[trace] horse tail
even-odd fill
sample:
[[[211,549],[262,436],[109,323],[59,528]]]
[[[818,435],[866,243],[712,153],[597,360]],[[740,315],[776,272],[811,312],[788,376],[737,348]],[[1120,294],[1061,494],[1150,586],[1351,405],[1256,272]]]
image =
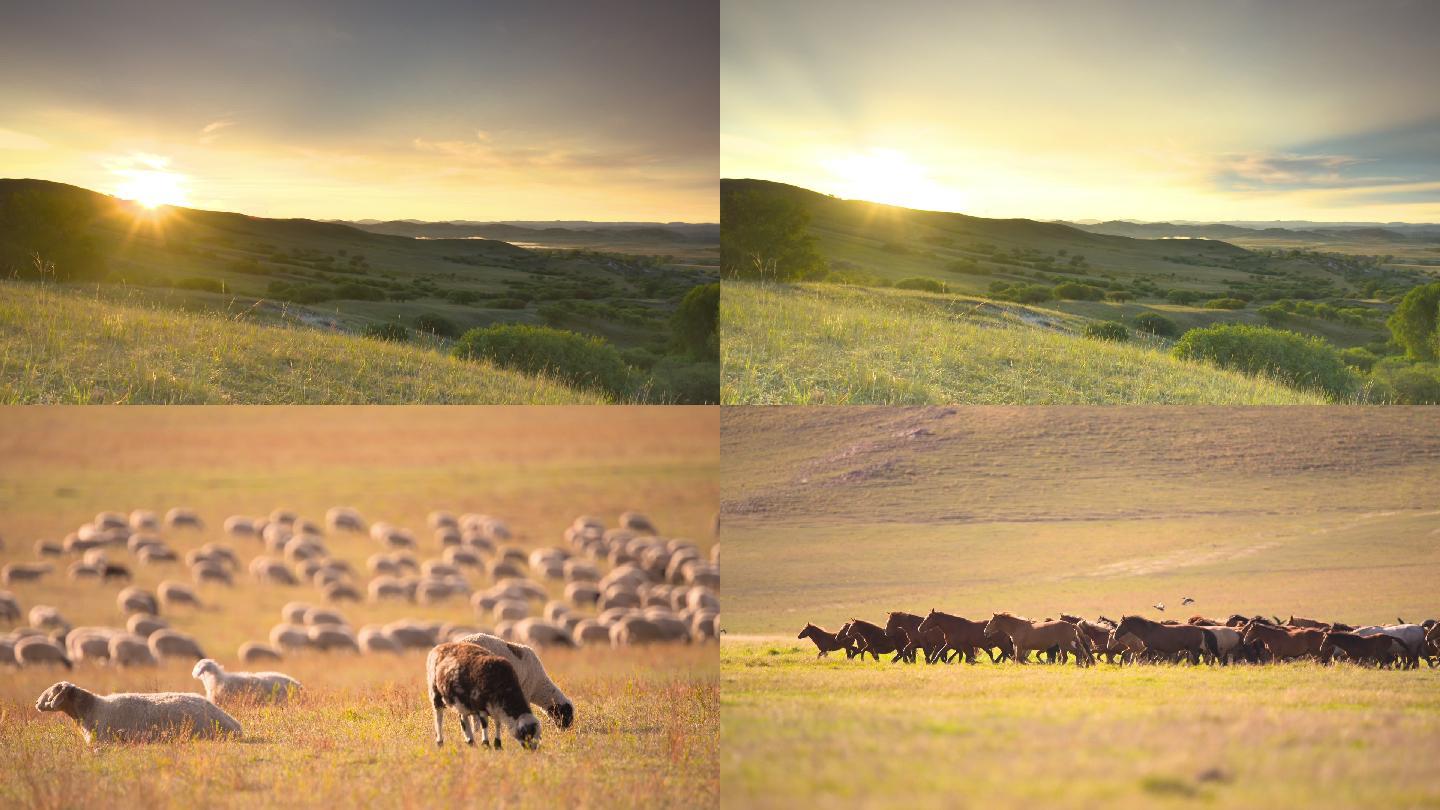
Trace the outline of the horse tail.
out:
[[[1208,629],[1202,628],[1204,636],[1205,644],[1209,651],[1217,660],[1221,659],[1221,655],[1219,649],[1217,639],[1214,631]]]

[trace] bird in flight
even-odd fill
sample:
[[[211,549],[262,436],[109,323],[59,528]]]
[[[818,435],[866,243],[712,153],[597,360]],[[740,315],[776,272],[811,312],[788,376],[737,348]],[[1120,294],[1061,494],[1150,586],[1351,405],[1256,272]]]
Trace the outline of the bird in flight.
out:
[[[1192,598],[1188,597],[1182,597],[1182,605],[1189,605],[1194,603],[1196,601]]]
[[[1156,603],[1153,607],[1159,611],[1163,612],[1165,611],[1165,607],[1163,603]]]

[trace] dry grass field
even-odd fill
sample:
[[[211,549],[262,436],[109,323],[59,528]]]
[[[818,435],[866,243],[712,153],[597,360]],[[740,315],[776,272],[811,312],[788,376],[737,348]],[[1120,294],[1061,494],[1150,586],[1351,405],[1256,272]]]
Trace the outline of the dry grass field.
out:
[[[833,630],[853,616],[883,623],[887,612],[938,609],[976,619],[1004,609],[1031,617],[1138,613],[1155,618],[1264,613],[1376,624],[1438,616],[1440,438],[1432,411],[1422,408],[994,408],[728,408],[722,415],[722,509],[726,551],[726,642],[722,644],[722,778],[727,806],[772,806],[835,800],[854,806],[1015,806],[1042,801],[1050,806],[1435,806],[1440,800],[1431,763],[1440,752],[1440,670],[1369,670],[1351,666],[1111,667],[925,666],[815,658],[813,645],[794,636],[809,621]]]
[[[208,522],[205,531],[165,531],[165,540],[181,554],[208,541],[228,542],[246,562],[262,550],[260,541],[223,538],[219,524],[230,514],[264,514],[280,506],[318,520],[330,505],[352,505],[369,518],[416,529],[421,560],[440,554],[424,522],[429,509],[488,513],[508,520],[519,546],[566,545],[561,532],[579,514],[595,514],[610,524],[627,508],[647,512],[665,536],[689,538],[708,553],[718,501],[716,408],[94,408],[10,409],[0,430],[0,564],[32,559],[35,540],[57,540],[104,509],[192,507]],[[718,656],[714,644],[663,647],[542,651],[549,672],[577,705],[577,724],[563,732],[545,719],[540,751],[471,749],[459,744],[458,723],[449,715],[444,749],[433,745],[432,715],[423,691],[424,650],[397,655],[295,653],[273,666],[305,684],[300,699],[288,708],[244,706],[232,711],[246,732],[239,741],[87,746],[70,719],[34,710],[36,696],[62,678],[96,691],[201,690],[186,661],[130,671],[83,662],[74,669],[7,669],[0,674],[0,803],[6,807],[383,806],[711,806],[718,800]],[[241,567],[234,586],[197,586],[205,607],[162,609],[162,615],[233,671],[240,642],[264,639],[286,601],[324,602],[316,587],[257,585]],[[41,582],[9,585],[24,606],[54,604],[75,625],[122,624],[114,596],[122,585],[67,581],[68,556]],[[394,601],[337,605],[353,626],[409,618],[491,626],[463,597],[428,606]],[[333,556],[355,565],[363,589],[366,558],[381,547],[367,536],[330,533],[324,539]],[[122,548],[117,554],[147,590],[163,579],[191,582],[183,565],[139,566]],[[470,573],[477,590],[491,584],[484,574]]]

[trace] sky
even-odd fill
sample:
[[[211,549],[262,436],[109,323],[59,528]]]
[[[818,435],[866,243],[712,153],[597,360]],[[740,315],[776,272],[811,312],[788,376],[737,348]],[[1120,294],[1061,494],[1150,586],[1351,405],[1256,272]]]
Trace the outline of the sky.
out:
[[[718,221],[718,9],[713,2],[650,0],[389,3],[325,0],[298,2],[69,2],[7,3],[0,19],[0,176],[50,179],[148,201],[279,217],[400,219]]]
[[[1145,0],[858,2],[852,0],[723,0],[721,18],[721,174],[777,180],[848,198],[988,216],[1045,219],[1405,221],[1440,223],[1440,2],[1425,0],[1209,0],[1200,3]]]

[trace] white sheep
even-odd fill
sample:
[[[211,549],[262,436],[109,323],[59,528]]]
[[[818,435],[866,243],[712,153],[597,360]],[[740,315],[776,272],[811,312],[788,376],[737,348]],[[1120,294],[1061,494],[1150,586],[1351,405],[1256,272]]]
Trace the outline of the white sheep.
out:
[[[51,686],[37,699],[36,708],[42,712],[63,712],[76,721],[89,744],[111,740],[144,741],[166,736],[208,738],[230,735],[241,736],[241,726],[235,719],[204,697],[194,693],[124,693],[99,696],[69,682],[62,681]]]
[[[278,672],[243,672],[227,673],[220,664],[212,659],[206,658],[197,662],[191,676],[201,681],[205,688],[207,698],[217,704],[228,703],[234,701],[247,701],[284,703],[302,688],[300,683],[289,676]]]
[[[242,663],[257,663],[263,661],[278,661],[283,659],[280,653],[268,646],[255,642],[244,642],[238,649],[237,656]]]
[[[110,637],[108,644],[108,658],[114,664],[121,667],[142,666],[158,666],[157,656],[151,651],[146,638],[132,633],[126,633]]]
[[[150,635],[147,640],[150,650],[158,660],[168,657],[177,657],[198,660],[207,657],[195,638],[171,629],[161,629]]]
[[[478,720],[483,746],[491,746],[488,723],[491,714],[496,720],[494,748],[502,748],[501,733],[507,728],[523,747],[532,751],[539,746],[540,724],[531,711],[514,666],[507,659],[490,654],[478,646],[464,643],[444,643],[433,648],[427,658],[427,686],[435,716],[436,745],[443,745],[442,720],[446,706],[457,710],[463,735],[468,744],[474,745],[473,724]]]
[[[10,585],[20,582],[37,581],[52,571],[54,567],[48,563],[10,563],[0,569],[0,582],[6,585]]]
[[[44,635],[27,635],[17,640],[14,645],[13,652],[16,663],[23,667],[42,665],[59,664],[70,670],[73,666],[63,647],[58,643]]]
[[[164,522],[167,528],[174,529],[184,528],[203,529],[204,523],[197,513],[187,508],[177,507],[169,509],[164,517]]]
[[[574,705],[548,675],[539,657],[532,648],[521,644],[511,643],[495,635],[476,633],[461,637],[459,641],[480,646],[488,651],[509,661],[514,667],[528,702],[541,706],[560,728],[568,728],[573,724],[575,712]]]

